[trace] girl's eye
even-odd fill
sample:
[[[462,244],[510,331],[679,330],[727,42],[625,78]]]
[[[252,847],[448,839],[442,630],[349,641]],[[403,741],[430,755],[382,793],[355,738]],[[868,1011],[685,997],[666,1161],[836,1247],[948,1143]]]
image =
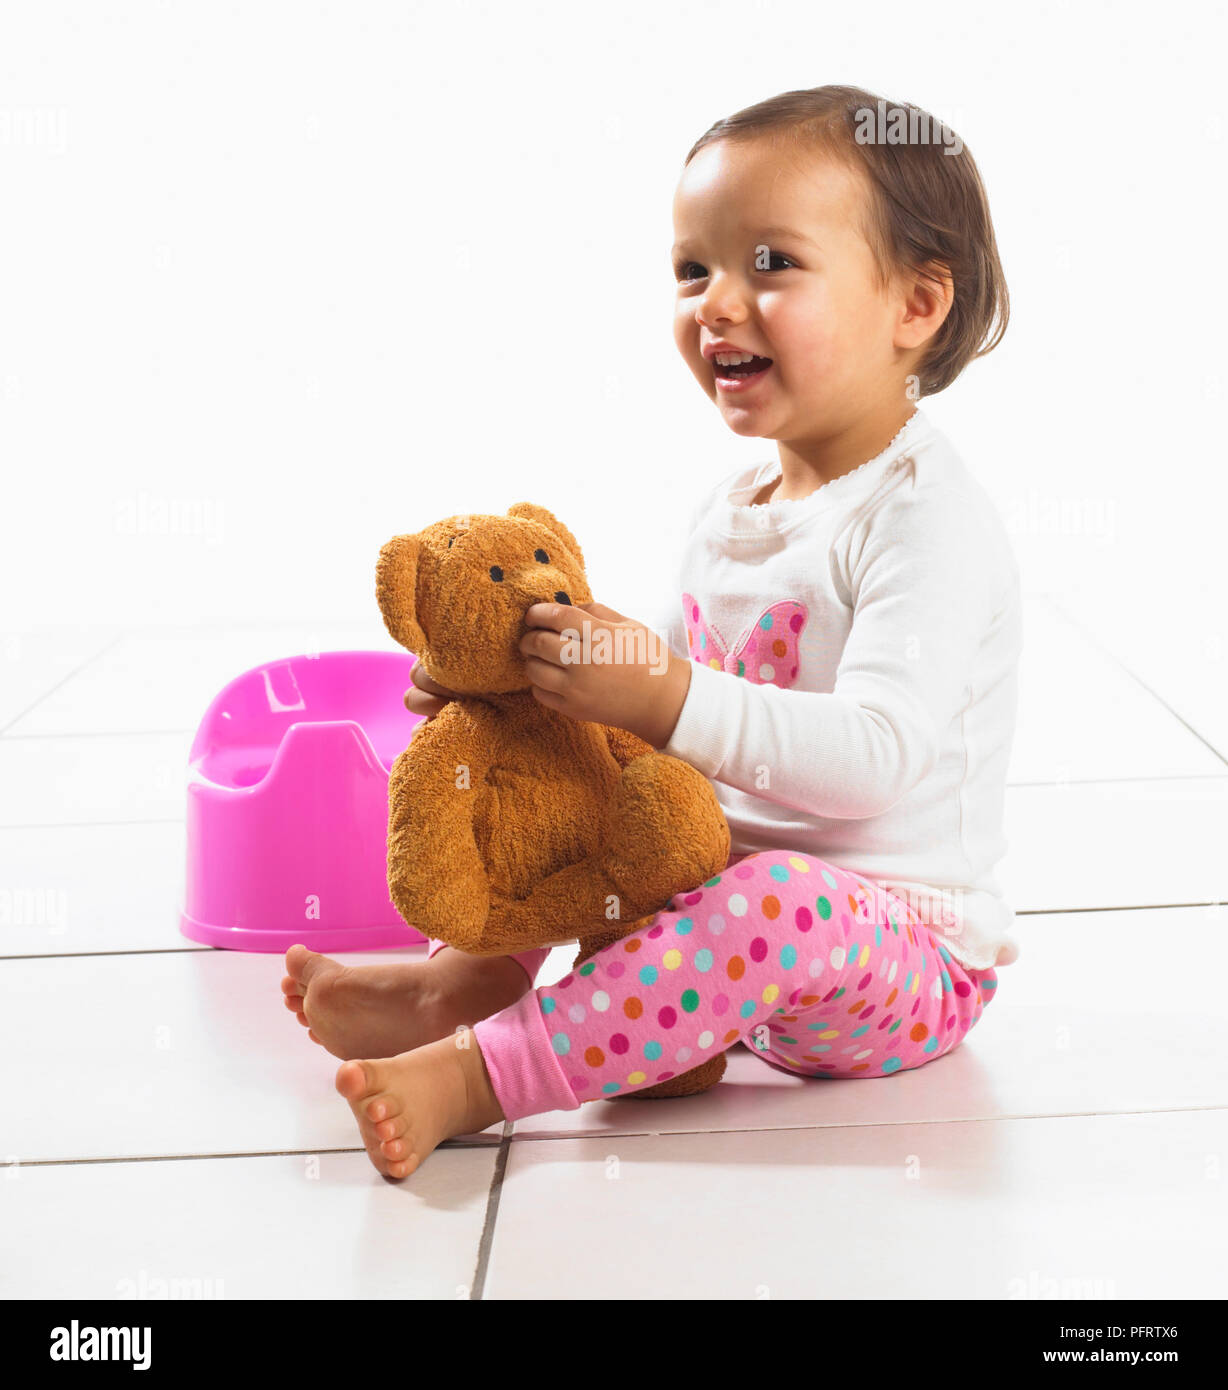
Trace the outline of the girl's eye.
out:
[[[546,552],[542,549],[537,549],[534,553],[534,558],[541,563],[548,563],[549,558]]]
[[[706,268],[695,261],[679,262],[675,273],[680,282],[706,278]],[[782,253],[776,252],[768,252],[768,265],[761,265],[758,256],[755,260],[755,268],[767,271],[797,268],[796,263]]]

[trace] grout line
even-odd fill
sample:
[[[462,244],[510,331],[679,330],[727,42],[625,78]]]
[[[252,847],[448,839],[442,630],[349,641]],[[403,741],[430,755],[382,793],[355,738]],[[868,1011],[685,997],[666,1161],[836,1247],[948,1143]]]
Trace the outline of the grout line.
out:
[[[204,945],[152,948],[128,948],[111,950],[51,952],[16,954],[8,955],[0,953],[0,961],[13,960],[23,961],[28,960],[51,959],[55,960],[81,958],[88,959],[101,957],[124,956],[141,956],[151,954],[172,954],[177,955],[220,951],[226,949]],[[232,952],[232,954],[275,954],[271,952],[254,953],[250,952]]]
[[[517,1133],[514,1137],[519,1141],[599,1140],[607,1143],[611,1140],[638,1137],[658,1138],[679,1135],[715,1135],[804,1132],[954,1124],[993,1124],[1021,1120],[1056,1120],[1080,1118],[1113,1118],[1118,1116],[1177,1115],[1191,1113],[1228,1113],[1228,1105],[1204,1105],[1200,1106],[1164,1107],[1147,1110],[1101,1111],[1077,1111],[1048,1114],[1043,1112],[1024,1114],[960,1117],[949,1119],[915,1119],[892,1121],[845,1122],[828,1124],[771,1125],[702,1129],[677,1129],[613,1130],[596,1133]]]
[[[0,728],[0,736],[4,736],[5,732],[28,714],[62,686],[118,644],[128,633],[121,632],[35,699],[33,703],[21,711]]]
[[[65,822],[10,824],[0,824],[0,834],[9,831],[16,831],[103,828],[118,826],[126,826],[168,824],[186,824],[186,815],[175,817],[143,818],[130,820],[110,820],[79,822]],[[10,743],[15,740],[5,739],[4,743]]]
[[[1082,1111],[970,1117],[800,1125],[774,1125],[697,1129],[613,1130],[596,1133],[514,1133],[514,1124],[506,1122],[498,1146],[495,1175],[492,1182],[471,1299],[480,1299],[486,1276],[491,1240],[510,1146],[513,1139],[531,1142],[581,1140],[608,1142],[612,1139],[672,1137],[678,1135],[716,1135],[809,1132],[948,1124],[993,1124],[1021,1120],[1103,1119],[1128,1116],[1175,1115],[1195,1113],[1228,1113],[1226,1104],[1117,1111]],[[363,1146],[189,1154],[139,1155],[17,1160],[16,1168],[84,1166],[127,1163],[188,1162],[273,1157],[307,1157],[323,1155],[366,1154]],[[436,1152],[451,1149],[493,1149],[493,1144],[449,1138],[437,1146]]]
[[[19,1169],[38,1167],[94,1165],[155,1162],[206,1161],[217,1159],[232,1159],[357,1154],[366,1154],[366,1150],[362,1145],[334,1148],[246,1151],[216,1153],[112,1156],[85,1158],[71,1158],[18,1160],[15,1166]],[[467,1149],[493,1149],[494,1143],[448,1139],[437,1146],[437,1151],[448,1148]]]
[[[1193,909],[1224,907],[1228,901],[1223,899],[1201,901],[1142,904],[1123,904],[1092,907],[1050,908],[1018,909],[1015,916],[1039,916],[1124,911],[1151,911],[1188,908]]]
[[[193,733],[195,730],[184,728],[173,728],[169,729],[126,729],[87,731],[62,731],[8,735],[5,742],[63,739],[102,738],[132,738],[173,735],[179,736]]]
[[[481,1301],[483,1297],[496,1219],[501,1196],[503,1181],[510,1153],[510,1145],[515,1126],[512,1121],[505,1121],[491,1183],[470,1296],[471,1301]]]
[[[1194,727],[1165,699],[1135,672],[1110,648],[1087,627],[1084,622],[1065,609],[1051,595],[1046,594],[1046,598],[1053,609],[1061,618],[1080,632],[1110,660],[1118,666],[1127,676],[1138,684],[1172,716],[1208,749],[1218,759],[1228,766],[1228,758]]]

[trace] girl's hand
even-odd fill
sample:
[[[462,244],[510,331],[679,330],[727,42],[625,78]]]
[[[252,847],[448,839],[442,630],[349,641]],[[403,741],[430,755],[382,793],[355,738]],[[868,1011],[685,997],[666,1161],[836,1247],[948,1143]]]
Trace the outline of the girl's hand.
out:
[[[450,700],[458,698],[457,694],[440,685],[427,675],[420,662],[415,662],[410,674],[413,687],[404,693],[403,702],[409,713],[422,715],[428,720],[438,715]],[[415,732],[422,726],[415,725]]]
[[[653,630],[599,603],[576,605],[541,603],[532,605],[525,616],[530,629],[519,642],[536,700],[571,717],[625,729],[659,749],[668,743],[682,709],[690,683],[690,663],[675,656]]]

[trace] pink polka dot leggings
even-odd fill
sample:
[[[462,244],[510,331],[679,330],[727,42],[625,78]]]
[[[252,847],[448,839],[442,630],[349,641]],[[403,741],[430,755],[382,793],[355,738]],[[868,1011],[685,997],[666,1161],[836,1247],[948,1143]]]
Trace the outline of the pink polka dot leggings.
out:
[[[786,850],[759,852],[736,860],[694,892],[678,895],[650,924],[596,954],[553,986],[531,990],[515,1004],[473,1027],[496,1094],[508,1120],[557,1109],[574,1109],[587,1100],[626,1095],[692,1068],[740,1040],[770,1066],[809,1077],[881,1077],[922,1065],[957,1048],[996,990],[996,971],[968,969],[955,960],[910,904],[877,885],[814,856]],[[518,956],[532,980],[546,950]]]

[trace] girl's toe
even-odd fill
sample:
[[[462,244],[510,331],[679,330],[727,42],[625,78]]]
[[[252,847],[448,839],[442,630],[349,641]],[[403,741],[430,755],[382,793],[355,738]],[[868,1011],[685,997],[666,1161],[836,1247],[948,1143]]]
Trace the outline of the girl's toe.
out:
[[[403,1137],[408,1127],[405,1115],[400,1114],[380,1121],[375,1126],[376,1133],[381,1140],[391,1140]]]
[[[372,1082],[367,1063],[359,1060],[351,1060],[343,1063],[336,1073],[335,1086],[339,1093],[356,1106],[360,1105],[367,1096],[373,1097],[378,1092]]]
[[[385,1092],[375,1098],[379,1102],[380,1112],[378,1116],[369,1113],[369,1117],[375,1121],[385,1121],[404,1116],[401,1101],[395,1093]]]
[[[401,1103],[394,1092],[373,1087],[371,1094],[365,1103],[364,1112],[368,1120],[375,1123],[392,1118],[401,1113]],[[374,1068],[374,1064],[366,1063],[368,1078]]]
[[[371,1115],[371,1107],[374,1102],[381,1101],[386,1104],[390,1099],[387,1093],[387,1071],[381,1060],[358,1059],[352,1064],[360,1069],[363,1081],[362,1088],[352,1098],[362,1104],[365,1113],[369,1119],[385,1117]]]

